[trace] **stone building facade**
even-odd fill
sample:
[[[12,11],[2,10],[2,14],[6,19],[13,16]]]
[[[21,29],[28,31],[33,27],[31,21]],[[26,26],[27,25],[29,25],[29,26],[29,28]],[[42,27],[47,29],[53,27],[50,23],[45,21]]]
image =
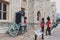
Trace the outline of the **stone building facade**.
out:
[[[55,22],[56,22],[56,7],[55,2],[51,2],[51,7],[52,17],[52,21]]]
[[[52,7],[51,7],[51,2],[49,0],[0,0],[0,5],[2,3],[2,4],[6,4],[6,6],[5,6],[4,5],[2,6],[2,9],[4,9],[3,6],[6,7],[6,14],[4,14],[5,16],[4,16],[5,17],[5,20],[3,20],[4,18],[2,18],[3,16],[1,16],[2,20],[0,20],[0,25],[1,27],[9,27],[9,23],[14,23],[15,22],[15,14],[16,14],[16,12],[20,11],[21,10],[21,8],[24,8],[25,9],[25,15],[27,17],[27,23],[29,24],[27,25],[28,27],[38,27],[39,28],[40,24],[39,24],[41,20],[41,18],[43,18],[44,17],[45,18],[45,22],[48,20],[46,19],[49,15],[51,19],[51,22],[52,22],[53,17],[52,17],[52,14],[54,15],[56,15],[54,14],[56,11],[54,11],[54,13],[52,13],[51,11],[56,9],[54,5],[53,9],[51,9]],[[2,13],[4,12],[2,11]],[[55,5],[55,4],[54,4]],[[1,13],[0,13],[1,14]],[[3,15],[3,14],[2,14]],[[55,20],[55,19],[54,20]]]

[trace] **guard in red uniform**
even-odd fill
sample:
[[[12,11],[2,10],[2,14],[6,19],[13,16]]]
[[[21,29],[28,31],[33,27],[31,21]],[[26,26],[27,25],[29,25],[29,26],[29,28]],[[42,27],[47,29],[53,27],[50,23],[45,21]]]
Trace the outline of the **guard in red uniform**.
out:
[[[47,17],[47,24],[46,22],[47,26],[46,33],[47,36],[47,30],[50,36],[51,34],[51,24],[50,17]]]
[[[27,31],[27,17],[25,17],[24,20],[25,28],[24,29],[26,33]]]
[[[42,20],[40,24],[42,32],[43,32],[42,37],[43,40],[44,38],[44,28],[45,24],[44,19],[43,17]]]

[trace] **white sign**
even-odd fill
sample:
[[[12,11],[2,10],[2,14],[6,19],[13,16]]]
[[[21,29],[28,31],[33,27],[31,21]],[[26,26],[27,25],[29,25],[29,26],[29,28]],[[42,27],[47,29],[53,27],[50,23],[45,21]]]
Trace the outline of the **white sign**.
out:
[[[37,36],[43,35],[42,34],[41,30],[37,30],[35,31],[34,31]]]

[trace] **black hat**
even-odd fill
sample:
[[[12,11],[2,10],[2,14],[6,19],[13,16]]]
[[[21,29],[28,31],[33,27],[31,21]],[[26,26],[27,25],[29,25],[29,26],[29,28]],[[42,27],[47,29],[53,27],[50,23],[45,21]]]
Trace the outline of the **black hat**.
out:
[[[27,17],[23,18],[26,19],[27,19]]]
[[[44,21],[44,18],[41,19]]]
[[[50,20],[50,17],[48,15],[47,20]]]

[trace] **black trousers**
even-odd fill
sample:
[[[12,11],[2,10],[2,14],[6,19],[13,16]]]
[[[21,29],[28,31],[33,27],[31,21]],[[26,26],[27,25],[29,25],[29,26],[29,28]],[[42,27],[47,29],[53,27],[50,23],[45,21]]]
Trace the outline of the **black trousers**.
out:
[[[52,29],[48,28],[46,30],[46,36],[48,32],[49,35],[51,35],[51,30]]]
[[[44,27],[41,28],[42,32],[42,39],[44,39]]]
[[[27,32],[27,26],[24,26],[24,31]]]

